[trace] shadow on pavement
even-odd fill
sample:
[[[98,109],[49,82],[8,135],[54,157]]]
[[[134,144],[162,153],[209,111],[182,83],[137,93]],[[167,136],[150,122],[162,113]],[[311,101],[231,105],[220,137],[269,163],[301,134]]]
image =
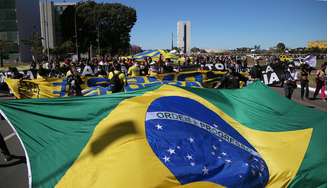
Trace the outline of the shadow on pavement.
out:
[[[26,163],[26,159],[25,156],[18,156],[12,155],[13,159],[5,164],[0,164],[0,168],[8,167],[13,166],[24,163]]]

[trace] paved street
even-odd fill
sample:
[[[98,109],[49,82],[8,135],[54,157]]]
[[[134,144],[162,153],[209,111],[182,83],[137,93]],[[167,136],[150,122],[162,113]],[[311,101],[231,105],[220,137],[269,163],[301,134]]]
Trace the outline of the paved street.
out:
[[[13,132],[9,125],[5,120],[0,120],[0,125],[1,123],[0,130],[1,133],[5,139],[10,151],[14,155],[18,158],[6,163],[3,160],[3,156],[0,157],[0,180],[1,184],[0,187],[9,188],[21,188],[28,187],[27,170],[26,162],[20,158],[24,157],[24,152],[21,146],[17,137]],[[293,96],[293,100],[300,104],[304,105],[310,108],[315,108],[326,112],[326,105],[327,105],[326,101],[320,100],[308,100],[300,101],[300,89],[296,89]],[[13,99],[14,98],[4,94],[0,94],[0,103],[2,99],[3,100]],[[283,88],[273,87],[272,89],[282,95],[284,95]],[[310,96],[314,95],[310,92]]]
[[[299,88],[298,88],[296,89],[295,89],[293,94],[292,96],[292,100],[302,105],[306,106],[310,108],[314,108],[318,109],[322,111],[327,111],[327,102],[318,98],[319,99],[313,100],[309,100],[307,99],[301,100],[301,92]],[[283,96],[284,96],[284,89],[279,87],[272,87],[270,88],[276,91]],[[313,96],[313,92],[310,92],[309,98]],[[319,98],[320,96],[320,92],[318,96]]]
[[[23,158],[24,156],[24,152],[18,139],[11,128],[5,120],[1,120],[0,123],[0,132],[4,138],[8,147],[10,151],[10,153],[17,157],[11,161],[7,162],[4,162],[3,157],[4,156],[0,155],[0,179],[1,185],[0,187],[9,188],[21,188],[28,187],[27,170],[26,162]],[[3,100],[13,99],[13,97],[9,96],[6,94],[0,93],[0,103],[2,99]]]

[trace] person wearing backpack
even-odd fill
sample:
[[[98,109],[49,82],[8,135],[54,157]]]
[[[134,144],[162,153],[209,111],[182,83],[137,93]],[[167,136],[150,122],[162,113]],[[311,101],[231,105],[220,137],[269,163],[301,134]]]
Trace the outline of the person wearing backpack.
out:
[[[121,69],[119,64],[115,64],[114,66],[113,64],[113,71],[110,72],[108,77],[110,80],[111,89],[112,93],[122,92],[124,90],[125,80],[125,76],[123,72],[121,72]]]

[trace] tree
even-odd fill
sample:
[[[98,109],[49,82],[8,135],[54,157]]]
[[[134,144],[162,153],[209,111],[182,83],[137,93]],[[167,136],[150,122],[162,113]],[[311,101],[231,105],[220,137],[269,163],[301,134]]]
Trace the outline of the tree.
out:
[[[132,55],[139,53],[143,51],[141,47],[136,45],[131,45],[130,50]]]
[[[62,31],[62,35],[63,41],[67,41],[70,40],[75,39],[75,19],[74,21],[75,15],[75,10],[76,12],[75,6],[68,6],[63,12],[60,16],[60,26],[63,32]],[[82,25],[76,25],[80,27],[81,29]]]
[[[276,45],[278,52],[282,53],[282,51],[283,53],[286,47],[284,43],[280,42]]]
[[[200,49],[200,53],[206,53],[208,52],[204,49]]]
[[[73,39],[75,35],[74,24],[74,18],[76,13],[77,29],[77,36],[79,47],[79,51],[86,52],[91,44],[100,48],[102,54],[108,53],[112,55],[116,55],[119,53],[127,53],[130,49],[130,32],[135,23],[137,18],[135,9],[126,6],[118,3],[102,3],[98,4],[93,1],[80,1],[76,7],[67,8],[62,15],[61,20],[66,20],[62,25],[63,31],[69,31],[64,38],[67,40]]]
[[[194,48],[190,48],[192,49],[190,50],[192,53],[196,53],[200,52],[200,49],[196,47],[192,47]]]
[[[75,49],[74,43],[70,40],[68,40],[64,42],[59,46],[56,46],[53,50],[52,48],[50,52],[53,56],[54,55],[58,57],[62,57],[62,55],[65,55],[69,53],[74,53]]]
[[[172,51],[173,50],[174,50],[179,53],[180,53],[181,49],[177,47],[173,47]]]
[[[70,53],[74,52],[74,43],[70,40],[68,40],[66,41],[60,45],[60,49],[62,52],[63,53]]]
[[[317,47],[313,47],[311,48],[305,48],[304,52],[308,54],[326,54],[327,53],[327,49],[325,48],[321,48],[321,49]]]
[[[102,40],[100,46],[104,48],[104,51],[113,55],[117,54],[119,50],[123,52],[128,52],[130,45],[130,32],[132,28],[136,21],[136,13],[135,9],[128,7],[118,3],[110,4],[99,4],[96,10],[98,10],[97,14],[98,20],[100,20],[99,24],[100,35]]]
[[[236,48],[236,51],[240,53],[247,53],[251,52],[251,48],[245,47],[241,47],[243,48]]]
[[[204,49],[202,49],[195,47],[193,47],[193,49],[192,47],[190,51],[193,53],[206,53],[208,52]]]

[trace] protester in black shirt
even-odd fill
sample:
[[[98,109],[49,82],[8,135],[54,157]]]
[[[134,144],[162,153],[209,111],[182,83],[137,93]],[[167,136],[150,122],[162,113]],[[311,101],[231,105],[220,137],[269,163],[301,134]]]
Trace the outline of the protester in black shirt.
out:
[[[240,84],[239,86],[239,77],[238,73],[235,72],[234,69],[227,68],[229,69],[227,69],[228,71],[221,80],[220,83],[221,83],[219,87],[219,88],[230,89],[235,89],[239,88]]]
[[[142,63],[141,61],[140,68],[140,76],[146,76],[148,73],[149,68],[148,67],[146,58]]]
[[[167,58],[164,64],[163,71],[164,69],[164,73],[169,73],[173,72],[173,68],[171,60],[168,58]]]
[[[262,71],[260,66],[257,61],[256,61],[255,65],[251,68],[250,73],[251,77],[255,79],[260,80],[262,77]]]
[[[37,65],[35,61],[33,60],[30,66],[30,69],[36,69],[37,67]]]
[[[304,89],[305,91],[305,96],[308,100],[309,96],[309,82],[308,78],[309,72],[309,68],[308,64],[302,64],[300,67],[301,71],[300,69],[300,76],[301,92],[301,98],[303,101],[304,97]]]
[[[120,65],[117,65],[113,64],[113,72],[112,70],[109,74],[110,81],[112,94],[113,93],[115,93],[124,91],[124,81],[125,77],[124,73],[121,72],[121,68]]]
[[[292,97],[293,92],[296,87],[297,89],[296,80],[296,72],[293,65],[289,63],[287,71],[286,68],[284,73],[285,75],[284,87],[285,95],[288,99],[291,99]]]

